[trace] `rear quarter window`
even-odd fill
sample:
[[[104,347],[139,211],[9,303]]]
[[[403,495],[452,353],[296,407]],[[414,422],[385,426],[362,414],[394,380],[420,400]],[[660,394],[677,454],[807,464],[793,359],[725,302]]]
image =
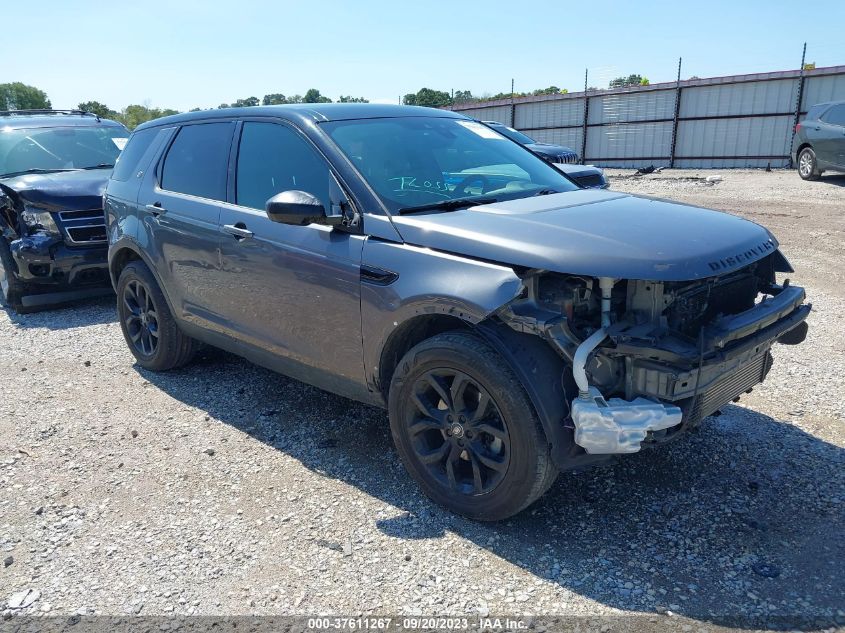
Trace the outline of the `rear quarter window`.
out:
[[[809,109],[805,118],[808,120],[817,120],[824,111],[827,106],[815,105]]]
[[[838,105],[835,105],[824,113],[821,118],[824,122],[840,126],[845,126],[845,104]]]
[[[152,128],[133,133],[128,142],[118,157],[112,175],[112,180],[123,181],[128,181],[137,170],[137,168],[142,158],[160,130],[159,128]]]

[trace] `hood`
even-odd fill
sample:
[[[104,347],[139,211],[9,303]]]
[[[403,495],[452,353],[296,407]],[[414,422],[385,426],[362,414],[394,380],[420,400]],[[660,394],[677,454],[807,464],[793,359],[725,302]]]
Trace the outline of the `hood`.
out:
[[[564,154],[575,154],[575,151],[567,147],[554,144],[535,142],[524,146],[536,153],[556,156]]]
[[[754,223],[729,214],[678,203],[599,190],[580,190],[478,206],[459,211],[393,216],[395,226],[405,241],[416,245],[506,264],[572,274],[658,281],[687,281],[727,273],[764,257],[777,249],[777,241],[766,229]]]
[[[111,169],[96,169],[36,174],[29,174],[0,179],[0,186],[13,191],[23,200],[50,211],[58,211],[68,209],[102,209],[102,196],[111,173]]]
[[[595,174],[599,175],[604,174],[602,170],[592,165],[585,165],[566,163],[554,163],[553,166],[560,171],[568,175],[580,175]]]

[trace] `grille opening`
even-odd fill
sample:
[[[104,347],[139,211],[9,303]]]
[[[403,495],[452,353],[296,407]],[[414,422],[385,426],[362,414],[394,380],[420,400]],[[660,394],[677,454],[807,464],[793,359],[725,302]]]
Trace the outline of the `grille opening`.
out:
[[[588,175],[579,177],[575,177],[576,182],[584,187],[594,187],[603,185],[603,180],[601,176],[597,174],[590,174]]]
[[[105,242],[107,238],[105,225],[96,226],[71,227],[67,229],[69,237],[73,243],[84,243]]]
[[[92,210],[64,211],[59,213],[59,216],[62,221],[85,220],[99,221],[104,223],[104,212],[100,209],[96,209]]]

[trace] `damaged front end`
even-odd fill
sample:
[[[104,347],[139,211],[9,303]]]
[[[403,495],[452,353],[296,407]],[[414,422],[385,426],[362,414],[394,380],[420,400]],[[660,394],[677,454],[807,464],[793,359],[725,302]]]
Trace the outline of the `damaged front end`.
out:
[[[109,292],[106,258],[107,248],[102,209],[76,210],[69,206],[55,211],[51,206],[29,199],[11,187],[0,183],[0,237],[7,252],[4,268],[4,293],[15,308],[30,308],[58,303]]]
[[[806,319],[811,309],[802,288],[776,282],[776,272],[794,272],[780,252],[775,252],[732,273],[687,282],[594,278],[531,270],[523,275],[524,290],[521,296],[498,311],[496,317],[516,331],[535,334],[547,340],[572,369],[561,377],[564,391],[571,398],[569,414],[564,423],[572,429],[575,443],[588,454],[601,455],[638,452],[642,446],[665,441],[694,426],[764,380],[772,364],[771,346],[776,342],[794,345],[803,341],[807,332]]]

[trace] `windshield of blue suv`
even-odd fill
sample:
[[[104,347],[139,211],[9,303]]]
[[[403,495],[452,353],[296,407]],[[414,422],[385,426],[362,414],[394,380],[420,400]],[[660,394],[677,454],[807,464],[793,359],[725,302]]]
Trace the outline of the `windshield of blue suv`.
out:
[[[530,152],[481,123],[467,119],[427,117],[379,118],[327,122],[320,125],[349,159],[379,196],[391,213],[435,205],[453,200],[507,200],[545,193],[570,191],[579,188],[554,168]]]
[[[125,128],[117,126],[100,126],[96,127],[70,126],[69,127],[9,128],[0,127],[0,177],[29,172],[33,173],[113,166],[129,134]]]

